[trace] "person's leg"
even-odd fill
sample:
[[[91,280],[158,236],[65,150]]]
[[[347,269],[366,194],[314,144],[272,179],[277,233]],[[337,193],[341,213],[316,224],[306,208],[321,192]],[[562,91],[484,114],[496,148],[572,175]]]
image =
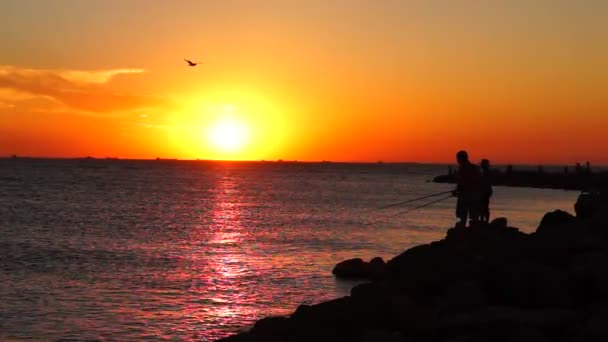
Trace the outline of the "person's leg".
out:
[[[456,224],[459,226],[466,226],[467,220],[467,209],[465,204],[465,200],[463,194],[460,194],[457,199],[456,208],[456,216],[459,220],[460,221]]]
[[[490,223],[490,206],[489,208],[490,202],[490,196],[487,197],[486,206],[486,222]]]
[[[490,218],[489,201],[489,196],[484,196],[483,200],[482,201],[482,214],[483,222],[489,223]]]
[[[469,213],[469,218],[472,224],[476,224],[480,220],[480,216],[481,212],[480,209],[481,205],[480,201],[481,199],[480,194],[476,193],[469,193],[467,197],[467,201]]]

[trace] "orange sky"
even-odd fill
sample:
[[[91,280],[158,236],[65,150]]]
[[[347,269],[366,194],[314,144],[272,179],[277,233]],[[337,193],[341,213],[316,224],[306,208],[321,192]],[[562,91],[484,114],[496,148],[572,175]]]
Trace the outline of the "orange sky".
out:
[[[533,6],[524,1],[345,1],[173,1],[65,1],[5,0],[0,11],[0,155],[77,157],[82,156],[137,158],[169,157],[210,159],[376,161],[451,162],[457,149],[467,148],[474,159],[486,157],[497,163],[570,163],[589,160],[595,163],[608,163],[608,26],[608,2],[535,1]],[[201,60],[204,64],[189,69],[182,58]]]

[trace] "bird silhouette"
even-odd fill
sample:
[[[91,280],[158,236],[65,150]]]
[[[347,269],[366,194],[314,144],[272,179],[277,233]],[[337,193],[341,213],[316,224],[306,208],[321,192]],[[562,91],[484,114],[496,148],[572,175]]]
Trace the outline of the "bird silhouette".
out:
[[[192,61],[188,59],[184,59],[184,61],[188,63],[188,66],[193,67],[197,66],[197,65],[201,63],[199,62],[192,62]]]

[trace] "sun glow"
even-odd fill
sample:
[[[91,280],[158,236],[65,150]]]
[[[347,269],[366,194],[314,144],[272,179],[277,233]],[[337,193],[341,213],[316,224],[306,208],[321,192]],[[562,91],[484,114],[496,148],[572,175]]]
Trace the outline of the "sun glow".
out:
[[[182,158],[218,160],[260,160],[279,159],[280,155],[276,152],[283,146],[284,137],[288,134],[283,119],[283,103],[278,103],[251,91],[220,90],[216,92],[206,91],[205,96],[191,95],[182,97],[182,110],[176,112],[166,124],[169,130],[172,142],[182,151]]]
[[[215,148],[225,152],[236,152],[243,148],[247,141],[248,135],[248,129],[244,124],[236,119],[228,117],[221,117],[210,128],[208,134],[208,138],[211,145]]]

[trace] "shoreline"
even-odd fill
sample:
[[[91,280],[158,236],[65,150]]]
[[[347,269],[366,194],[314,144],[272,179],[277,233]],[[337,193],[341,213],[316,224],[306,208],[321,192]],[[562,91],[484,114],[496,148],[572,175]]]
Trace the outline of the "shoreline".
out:
[[[376,258],[369,263],[354,258],[338,264],[334,270],[337,277],[367,279],[365,283],[352,287],[350,295],[314,305],[301,305],[291,315],[265,318],[257,321],[250,330],[218,340],[228,342],[271,341],[370,341],[439,342],[458,341],[467,342],[490,341],[608,341],[608,203],[607,194],[581,194],[574,207],[577,216],[558,210],[545,214],[535,232],[527,234],[508,226],[506,218],[497,218],[490,224],[450,228],[443,239],[408,249],[387,262]]]
[[[580,169],[575,172],[569,172],[566,167],[562,173],[554,172],[547,172],[540,168],[536,171],[532,170],[514,170],[508,167],[506,171],[501,171],[496,169],[491,170],[490,175],[493,186],[521,187],[547,189],[575,190],[582,191],[600,191],[603,189],[608,189],[608,172],[604,171],[593,171],[590,169]],[[456,181],[456,175],[453,171],[447,174],[434,177],[432,181],[435,183],[454,184]]]

